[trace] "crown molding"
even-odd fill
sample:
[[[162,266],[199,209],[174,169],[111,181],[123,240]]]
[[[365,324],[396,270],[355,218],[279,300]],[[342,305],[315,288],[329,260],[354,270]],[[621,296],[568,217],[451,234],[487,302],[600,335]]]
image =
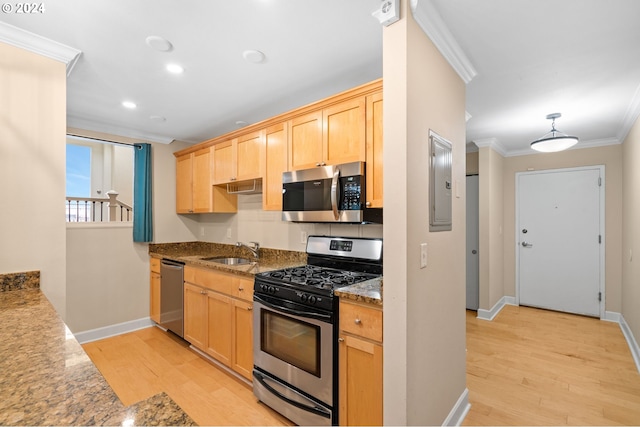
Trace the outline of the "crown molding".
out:
[[[429,37],[440,52],[462,79],[467,84],[478,74],[471,62],[467,57],[451,33],[440,15],[430,0],[410,0],[410,7],[414,18],[424,32]]]
[[[619,141],[623,142],[626,138],[628,134],[640,115],[640,84],[636,90],[628,107],[624,117],[622,125],[616,136]]]
[[[69,76],[82,52],[79,50],[11,25],[0,21],[0,41],[61,62],[66,63],[67,77]]]
[[[492,138],[477,139],[472,141],[479,148],[489,147],[505,158],[507,156],[507,152],[497,139],[492,137]]]
[[[163,144],[169,144],[175,140],[172,138],[150,133],[146,133],[130,129],[120,126],[116,126],[101,122],[81,118],[71,115],[67,115],[67,121],[68,129],[78,129],[90,132],[111,135],[116,135],[125,138],[129,138],[137,141],[152,142]],[[84,133],[76,136],[88,135]]]

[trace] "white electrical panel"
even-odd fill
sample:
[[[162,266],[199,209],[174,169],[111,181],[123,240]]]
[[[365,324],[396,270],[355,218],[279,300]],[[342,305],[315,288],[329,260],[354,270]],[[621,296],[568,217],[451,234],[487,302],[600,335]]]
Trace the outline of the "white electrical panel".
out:
[[[429,178],[430,182],[429,207],[429,231],[448,231],[452,229],[452,194],[453,190],[452,179],[452,144],[430,129],[429,135],[430,149],[430,169]]]

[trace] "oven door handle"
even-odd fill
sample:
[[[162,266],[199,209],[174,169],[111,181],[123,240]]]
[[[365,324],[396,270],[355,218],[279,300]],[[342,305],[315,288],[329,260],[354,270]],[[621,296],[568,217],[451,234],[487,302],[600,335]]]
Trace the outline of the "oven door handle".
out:
[[[332,316],[328,314],[318,313],[306,312],[295,310],[275,304],[262,298],[258,295],[254,294],[254,300],[262,304],[271,309],[285,313],[301,317],[308,318],[325,321],[331,323],[332,323]]]
[[[331,414],[322,408],[318,406],[313,406],[313,407],[305,405],[297,401],[291,399],[285,396],[276,390],[267,383],[262,375],[254,370],[253,374],[254,378],[258,380],[258,382],[270,392],[282,400],[298,408],[326,418],[331,418]]]

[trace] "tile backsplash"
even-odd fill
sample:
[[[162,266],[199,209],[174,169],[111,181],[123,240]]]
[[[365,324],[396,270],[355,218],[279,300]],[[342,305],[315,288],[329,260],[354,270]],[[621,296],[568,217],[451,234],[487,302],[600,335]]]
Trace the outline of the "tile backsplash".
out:
[[[238,214],[211,214],[199,215],[197,220],[199,224],[198,240],[211,242],[232,244],[238,241],[246,242],[253,241],[259,242],[261,246],[277,249],[300,251],[304,251],[306,247],[306,236],[314,234],[354,237],[382,237],[383,226],[378,224],[357,225],[345,224],[295,223],[281,221],[281,211],[262,211],[262,194],[255,194],[251,195],[238,195]]]

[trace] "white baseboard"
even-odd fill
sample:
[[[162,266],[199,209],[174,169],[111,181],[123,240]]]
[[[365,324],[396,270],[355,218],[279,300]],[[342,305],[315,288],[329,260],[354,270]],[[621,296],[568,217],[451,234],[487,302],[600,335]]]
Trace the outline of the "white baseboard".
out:
[[[479,319],[486,320],[490,321],[494,319],[496,315],[500,312],[505,305],[516,305],[515,297],[509,296],[503,296],[490,310],[478,309],[477,316]]]
[[[640,348],[630,328],[621,313],[605,311],[605,315],[601,320],[614,322],[618,323],[624,336],[626,340],[635,363],[638,372],[640,372]]]
[[[74,335],[77,341],[82,344],[122,334],[149,327],[156,324],[148,317],[125,322],[94,329],[76,333]]]
[[[469,392],[466,387],[464,391],[461,395],[442,425],[445,426],[460,426],[469,411],[471,406],[469,402]]]
[[[630,328],[626,322],[624,317],[620,316],[619,324],[625,338],[628,344],[638,372],[640,372],[640,348]]]

